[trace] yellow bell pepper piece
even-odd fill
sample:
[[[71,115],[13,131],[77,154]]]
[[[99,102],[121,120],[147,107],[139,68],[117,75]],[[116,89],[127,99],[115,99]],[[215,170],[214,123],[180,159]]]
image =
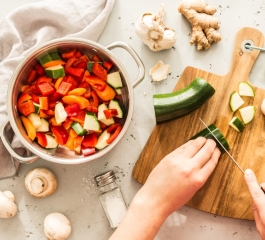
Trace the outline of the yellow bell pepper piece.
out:
[[[21,116],[21,119],[26,130],[28,137],[33,141],[35,139],[36,135],[36,130],[32,122],[27,118],[23,116]]]
[[[89,101],[85,98],[81,96],[71,95],[67,95],[62,98],[63,102],[67,104],[72,104],[77,103],[79,105],[80,109],[84,109],[88,107],[89,103]]]
[[[86,91],[86,89],[84,88],[76,88],[68,92],[68,95],[73,95],[82,96]]]

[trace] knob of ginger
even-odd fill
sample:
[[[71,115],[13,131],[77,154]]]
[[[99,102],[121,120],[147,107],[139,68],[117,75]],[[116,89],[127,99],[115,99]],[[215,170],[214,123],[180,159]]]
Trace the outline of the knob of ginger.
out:
[[[190,45],[196,44],[198,50],[202,50],[202,49],[206,50],[210,48],[212,42],[217,42],[221,40],[221,34],[216,31],[220,28],[219,20],[212,15],[216,12],[216,7],[207,5],[204,0],[184,0],[179,7],[178,11],[185,16],[192,26],[192,36],[190,40]]]

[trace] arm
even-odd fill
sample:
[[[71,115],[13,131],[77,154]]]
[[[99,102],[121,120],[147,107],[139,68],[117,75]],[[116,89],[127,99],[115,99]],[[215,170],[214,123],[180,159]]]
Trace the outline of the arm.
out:
[[[259,233],[262,239],[265,239],[265,195],[261,189],[258,183],[255,175],[253,171],[249,169],[245,170],[245,179],[251,195],[253,200],[253,210],[254,218],[256,222],[256,226]],[[265,191],[265,183],[263,183],[262,187]]]
[[[153,239],[166,218],[173,212],[182,206],[191,199],[194,195],[204,184],[216,166],[220,155],[220,152],[213,140],[207,140],[204,138],[200,137],[195,140],[191,140],[166,156],[152,171],[144,185],[135,196],[125,217],[120,225],[109,240],[118,240],[122,239],[133,240],[144,240]]]

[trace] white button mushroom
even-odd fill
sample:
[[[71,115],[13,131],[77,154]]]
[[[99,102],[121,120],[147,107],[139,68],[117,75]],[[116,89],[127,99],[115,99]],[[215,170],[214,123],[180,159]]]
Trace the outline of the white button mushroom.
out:
[[[40,198],[48,196],[53,193],[56,189],[57,185],[57,181],[55,175],[49,170],[45,168],[36,168],[32,170],[26,175],[25,182],[25,184],[26,188],[31,195],[35,197]]]
[[[55,212],[47,215],[44,220],[44,232],[46,236],[49,240],[64,240],[68,238],[71,233],[71,225],[69,219],[64,215],[61,213]]]
[[[14,202],[15,198],[12,192],[10,191],[3,191],[5,192],[0,191],[0,218],[10,218],[14,216],[17,212],[17,206]]]

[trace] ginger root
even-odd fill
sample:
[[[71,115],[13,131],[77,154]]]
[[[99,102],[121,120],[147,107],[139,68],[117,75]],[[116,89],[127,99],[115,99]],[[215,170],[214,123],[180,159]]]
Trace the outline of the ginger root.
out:
[[[220,27],[218,18],[213,17],[213,15],[216,11],[216,8],[213,6],[209,6],[202,0],[184,0],[179,7],[178,11],[185,16],[192,26],[192,36],[190,40],[190,44],[193,45],[194,43],[197,44],[197,49],[202,51],[202,49],[206,50],[210,48],[212,42],[217,42],[221,40],[221,36],[219,32],[215,31]]]

